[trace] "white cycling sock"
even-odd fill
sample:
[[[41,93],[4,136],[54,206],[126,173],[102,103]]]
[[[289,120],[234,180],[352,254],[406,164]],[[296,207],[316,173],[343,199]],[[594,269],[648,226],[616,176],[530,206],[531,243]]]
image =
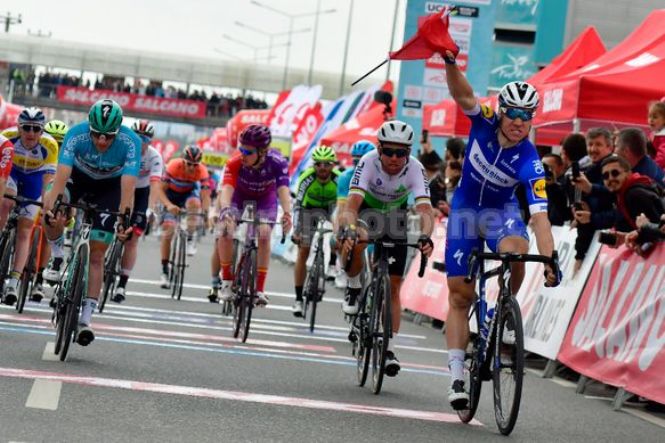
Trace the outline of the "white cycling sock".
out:
[[[353,277],[348,277],[347,282],[347,284],[349,288],[358,289],[362,287],[360,278],[360,274],[357,275]]]
[[[88,297],[83,300],[82,307],[81,315],[80,316],[79,323],[86,326],[89,326],[91,322],[91,318],[94,311],[97,307],[97,300]]]
[[[451,373],[451,382],[457,380],[464,380],[464,368],[465,350],[461,349],[449,349],[448,354],[448,366]]]
[[[64,240],[64,236],[62,235],[54,240],[47,239],[48,242],[51,248],[51,256],[54,258],[64,258],[64,250],[63,246]]]

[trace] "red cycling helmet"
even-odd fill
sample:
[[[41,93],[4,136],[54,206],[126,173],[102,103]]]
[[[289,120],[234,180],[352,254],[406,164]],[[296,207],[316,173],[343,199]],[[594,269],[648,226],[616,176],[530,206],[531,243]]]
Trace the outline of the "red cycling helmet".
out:
[[[266,125],[254,124],[245,128],[241,133],[239,137],[239,143],[242,145],[251,146],[261,150],[267,148],[271,142],[271,133],[269,128]]]
[[[201,162],[202,156],[202,151],[198,146],[194,145],[189,145],[184,148],[183,155],[184,160],[188,162],[197,164]]]

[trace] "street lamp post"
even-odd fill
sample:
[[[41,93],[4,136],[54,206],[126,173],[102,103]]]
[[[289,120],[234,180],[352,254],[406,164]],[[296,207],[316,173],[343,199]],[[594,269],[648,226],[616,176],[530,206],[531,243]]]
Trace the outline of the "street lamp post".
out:
[[[304,17],[313,16],[317,17],[322,14],[334,13],[337,9],[329,9],[321,11],[317,5],[317,11],[313,12],[296,14],[292,14],[265,4],[255,0],[251,0],[252,4],[280,15],[289,19],[288,44],[283,77],[283,89],[286,89],[288,73],[288,67],[290,55],[290,48],[292,41],[292,35],[294,32],[293,27],[295,19]],[[314,48],[313,46],[312,57],[310,61],[310,72],[308,76],[308,80],[311,80],[311,72],[313,65],[313,60]],[[317,32],[318,21],[316,19],[314,31],[314,40]]]
[[[22,14],[19,13],[18,16],[12,16],[11,12],[7,12],[6,15],[0,15],[0,20],[4,20],[5,24],[5,33],[9,32],[10,25],[17,24],[21,24],[22,22]]]
[[[341,96],[343,95],[343,91],[345,79],[345,74],[348,55],[350,36],[352,20],[352,15],[354,3],[354,0],[350,0],[349,13],[348,17],[346,38],[345,45],[342,68],[340,83],[340,87],[339,94]]]
[[[263,30],[246,24],[239,21],[235,21],[236,25],[262,35],[267,36],[269,41],[268,46],[268,57],[272,59],[272,50],[275,46],[274,47],[273,43],[274,38],[279,36],[288,35],[289,31],[284,32],[270,33]],[[311,28],[301,28],[303,29],[292,30],[291,34],[308,32],[311,31]],[[278,45],[276,46],[289,46],[288,41],[287,43]]]

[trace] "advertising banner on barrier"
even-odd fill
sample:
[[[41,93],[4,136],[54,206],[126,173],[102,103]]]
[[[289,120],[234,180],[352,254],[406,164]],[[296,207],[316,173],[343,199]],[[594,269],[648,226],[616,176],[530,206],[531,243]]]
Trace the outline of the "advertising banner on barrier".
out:
[[[322,89],[320,85],[310,87],[303,85],[295,86],[287,95],[281,93],[275,106],[271,109],[268,121],[273,137],[279,137],[290,138],[302,119],[306,112],[317,103],[321,95]]]
[[[525,349],[551,359],[556,359],[569,323],[600,248],[600,244],[594,240],[580,270],[573,276],[574,257],[575,253],[574,247],[577,231],[566,226],[562,227],[554,226],[552,230],[556,247],[559,252],[560,265],[564,276],[561,285],[555,288],[544,288],[543,264],[527,263],[524,281],[517,296],[522,312],[525,343]],[[445,321],[448,313],[448,294],[446,276],[432,267],[431,262],[442,261],[445,254],[445,241],[446,219],[441,228],[437,227],[433,234],[434,250],[431,261],[422,279],[417,276],[418,268],[417,263],[411,266],[407,274],[400,297],[403,307],[434,318]],[[498,295],[498,285],[495,278],[488,282],[487,296],[491,306]],[[529,228],[529,235],[531,240],[529,253],[538,254],[534,233]]]
[[[206,102],[202,101],[177,99],[149,96],[104,90],[91,90],[81,87],[57,86],[57,99],[62,102],[79,105],[91,105],[100,99],[109,98],[114,100],[119,103],[123,110],[148,113],[167,116],[190,118],[206,118]]]
[[[565,338],[558,359],[563,363],[581,374],[610,385],[623,388],[630,392],[661,403],[665,403],[665,384],[663,380],[665,365],[665,245],[661,244],[645,260],[623,247],[615,250],[603,247]]]

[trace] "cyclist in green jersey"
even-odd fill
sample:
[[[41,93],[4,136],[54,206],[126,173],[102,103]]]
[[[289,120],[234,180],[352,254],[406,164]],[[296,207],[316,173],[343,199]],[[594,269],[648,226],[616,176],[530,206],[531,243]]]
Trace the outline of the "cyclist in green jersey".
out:
[[[311,240],[316,228],[316,224],[319,217],[324,217],[329,220],[337,198],[337,182],[340,172],[334,168],[337,162],[336,154],[332,148],[323,145],[317,147],[312,154],[313,166],[303,171],[299,178],[294,212],[295,216],[294,233],[292,237],[293,242],[298,245],[298,252],[294,270],[294,279],[296,299],[292,309],[294,316],[301,317],[303,306],[303,289],[306,273],[306,262],[309,256]]]

